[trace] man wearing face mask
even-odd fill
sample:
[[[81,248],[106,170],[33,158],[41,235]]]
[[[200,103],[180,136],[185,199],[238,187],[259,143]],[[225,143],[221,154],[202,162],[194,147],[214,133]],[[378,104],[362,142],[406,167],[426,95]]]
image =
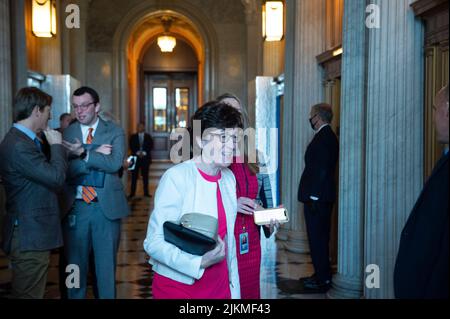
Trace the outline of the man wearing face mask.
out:
[[[323,103],[312,106],[310,114],[310,124],[315,133],[314,137],[308,146],[305,155],[305,167],[301,179],[298,192],[298,200],[304,204],[304,213],[312,260],[315,272],[311,277],[300,278],[300,281],[303,285],[305,292],[312,293],[324,293],[331,287],[331,271],[329,259],[329,245],[331,218],[332,210],[336,195],[335,182],[335,172],[338,158],[339,146],[337,138],[330,125],[333,117],[332,106]]]

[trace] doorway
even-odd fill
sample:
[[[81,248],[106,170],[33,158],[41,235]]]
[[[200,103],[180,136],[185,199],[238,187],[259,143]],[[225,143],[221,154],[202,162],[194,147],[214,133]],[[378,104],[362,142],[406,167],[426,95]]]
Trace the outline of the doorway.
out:
[[[168,160],[170,156],[170,149],[177,141],[170,141],[170,135],[173,130],[179,128],[187,128],[191,117],[197,109],[197,90],[196,86],[197,80],[197,73],[191,72],[184,73],[173,72],[169,73],[144,73],[145,97],[145,105],[146,129],[152,136],[154,143],[152,154],[152,158],[156,160]]]

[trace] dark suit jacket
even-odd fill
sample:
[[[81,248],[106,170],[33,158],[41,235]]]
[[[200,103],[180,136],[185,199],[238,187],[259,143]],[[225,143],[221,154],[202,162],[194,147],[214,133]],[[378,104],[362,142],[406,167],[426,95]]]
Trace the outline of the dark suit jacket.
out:
[[[70,159],[67,175],[67,181],[63,191],[60,197],[61,206],[64,214],[67,214],[71,209],[76,197],[77,191],[77,186],[73,185],[73,181],[81,176],[90,174],[91,170],[96,170],[105,173],[103,188],[96,188],[98,200],[104,214],[108,219],[115,220],[128,216],[129,212],[129,208],[124,191],[123,185],[118,176],[118,171],[122,166],[125,153],[125,135],[123,129],[112,122],[100,119],[98,126],[94,135],[93,144],[99,145],[106,144],[112,145],[112,153],[107,156],[93,151],[89,151],[88,161],[77,158]],[[64,140],[74,144],[75,139],[83,141],[80,123],[76,122],[64,130]]]
[[[43,251],[53,249],[62,245],[62,238],[60,218],[57,197],[57,191],[63,186],[66,175],[67,164],[66,153],[62,145],[54,145],[50,147],[51,157],[49,161],[32,140],[18,129],[12,128],[7,134],[0,146],[0,172],[6,192],[6,215],[4,220],[2,249],[9,255],[15,220],[19,221],[20,250],[25,251]]]
[[[139,158],[138,159],[142,160],[146,163],[150,164],[151,162],[151,151],[153,147],[153,142],[152,138],[149,134],[145,133],[144,134],[144,138],[143,145],[142,149],[148,154],[142,158],[137,157]],[[139,137],[138,134],[133,134],[130,138],[130,143],[129,141],[130,148],[132,155],[136,156],[136,154],[140,149]]]
[[[335,134],[330,126],[326,126],[316,134],[311,142],[308,146],[305,155],[305,168],[302,175],[298,191],[298,201],[305,203],[311,201],[310,196],[314,196],[319,198],[319,202],[334,202],[336,194],[335,181],[335,171],[338,158],[339,148],[339,144]]]
[[[449,288],[449,155],[447,154],[438,162],[420,195],[410,215],[401,235],[400,244],[394,272],[394,283],[395,297],[403,299],[442,298],[448,298]]]

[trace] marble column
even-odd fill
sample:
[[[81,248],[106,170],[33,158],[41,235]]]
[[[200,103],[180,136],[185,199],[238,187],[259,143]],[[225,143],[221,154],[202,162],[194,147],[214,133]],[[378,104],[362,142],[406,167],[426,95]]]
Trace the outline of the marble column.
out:
[[[87,41],[86,34],[87,26],[88,4],[88,0],[61,0],[61,26],[62,60],[63,74],[69,74],[76,79],[80,81],[82,86],[86,84],[86,51],[87,53],[86,45]],[[68,5],[73,4],[78,6],[80,10],[80,29],[75,28],[69,29],[66,25],[66,19],[69,14],[65,11]]]
[[[241,0],[242,3],[245,9],[246,24],[247,32],[247,71],[246,69],[247,76],[247,90],[246,94],[247,100],[247,109],[250,120],[250,124],[253,128],[255,125],[255,106],[256,100],[255,81],[256,77],[262,74],[262,68],[263,64],[262,60],[263,50],[262,32],[261,28],[262,20],[262,10],[258,0]]]
[[[305,253],[309,251],[303,212],[303,206],[297,200],[297,192],[300,178],[304,168],[304,155],[306,148],[314,135],[308,123],[310,107],[323,100],[322,71],[315,57],[324,51],[325,43],[324,31],[325,17],[325,0],[305,0],[301,1],[287,0],[286,5],[286,75],[286,92],[284,101],[283,130],[282,203],[289,209],[291,222],[280,230],[280,238],[287,236],[285,246],[290,251],[298,253]]]
[[[344,2],[343,41],[342,75],[340,120],[339,201],[338,242],[338,259],[337,272],[332,281],[332,288],[328,293],[328,298],[360,298],[363,294],[363,265],[364,225],[365,149],[366,85],[367,77],[366,66],[367,60],[365,14],[366,5],[365,1],[356,0],[349,0]]]
[[[364,289],[365,298],[393,298],[393,274],[400,236],[406,220],[421,190],[423,183],[423,154],[424,76],[423,72],[424,60],[423,52],[424,32],[422,22],[416,18],[410,5],[415,0],[398,0],[394,1],[372,0],[371,2],[380,7],[381,21],[381,28],[368,30],[368,65],[366,134],[365,223],[365,237],[364,244],[365,254],[364,265],[377,264],[380,271],[380,288]]]
[[[70,3],[76,3],[80,8],[80,29],[70,29],[71,36],[70,43],[71,51],[71,65],[70,63],[71,75],[73,76],[81,82],[81,85],[86,85],[87,69],[86,57],[87,53],[87,31],[88,27],[87,23],[88,19],[88,12],[89,0],[77,0],[76,2],[72,1]]]
[[[27,86],[27,74],[28,68],[25,23],[25,0],[16,0],[14,1],[10,1],[10,15],[11,19],[10,22],[11,30],[10,28],[11,40],[11,62],[12,92],[16,92],[21,88]]]
[[[10,25],[10,13],[9,0],[0,0],[0,115],[1,113],[0,122],[0,142],[11,126],[12,122],[12,87],[11,64],[11,40],[10,36],[11,32]]]
[[[2,141],[4,136],[12,125],[12,87],[11,66],[11,62],[10,13],[9,0],[0,0],[0,115],[0,142]],[[3,188],[0,183],[0,227],[2,227],[5,203],[5,197]],[[0,235],[0,241],[1,239],[1,233]]]

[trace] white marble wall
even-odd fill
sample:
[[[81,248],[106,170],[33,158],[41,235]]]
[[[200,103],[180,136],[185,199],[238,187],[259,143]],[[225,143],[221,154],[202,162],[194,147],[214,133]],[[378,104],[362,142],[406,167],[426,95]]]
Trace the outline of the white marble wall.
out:
[[[103,111],[112,112],[117,118],[121,118],[123,114],[122,114],[120,109],[113,109],[112,96],[113,98],[112,85],[112,54],[108,52],[88,52],[86,55],[87,59],[86,64],[87,68],[86,77],[86,85],[87,85],[95,89],[99,94],[101,107]],[[127,106],[122,106],[123,113],[129,113]]]
[[[271,182],[273,203],[274,207],[278,206],[276,191],[278,187],[276,176],[278,168],[279,133],[277,127],[276,119],[277,108],[276,110],[277,88],[272,77],[256,77],[256,116],[255,120],[256,138],[256,149],[262,154],[264,162],[266,165],[260,172],[269,175],[270,183]]]
[[[87,70],[86,65],[86,53],[88,6],[88,0],[62,0],[61,11],[61,15],[64,19],[61,19],[62,47],[63,65],[62,63],[63,70],[63,74],[69,74],[76,79],[80,81],[82,85],[86,83],[86,74]],[[68,29],[65,25],[65,18],[69,15],[64,11],[69,4],[77,4],[80,10],[80,28]]]
[[[322,70],[316,60],[316,56],[324,51],[325,43],[324,31],[325,17],[325,0],[305,0],[301,1],[287,0],[286,5],[287,14],[286,21],[286,60],[285,75],[286,91],[284,105],[283,157],[284,161],[282,171],[282,202],[287,207],[291,217],[290,225],[281,228],[280,238],[287,238],[286,248],[293,252],[303,253],[309,251],[303,213],[303,207],[297,200],[297,194],[299,182],[304,166],[304,155],[306,148],[313,136],[313,132],[308,122],[310,106],[323,101]]]
[[[381,280],[379,289],[365,289],[365,298],[393,298],[393,273],[401,231],[422,187],[423,165],[423,50],[424,33],[422,23],[416,18],[410,5],[414,0],[401,0],[391,1],[377,0],[372,2],[381,8],[381,29],[369,29],[368,60],[366,136],[365,221],[365,265],[374,264],[379,265]]]
[[[247,40],[243,33],[246,31],[245,26],[237,24],[222,24],[217,26],[216,32],[219,39],[220,39],[218,55],[218,63],[219,69],[218,86],[216,96],[227,92],[231,92],[237,95],[241,100],[246,101],[247,93],[247,87],[246,74],[247,68],[246,64],[247,60],[243,53],[246,47]],[[240,33],[243,36],[235,36]]]

